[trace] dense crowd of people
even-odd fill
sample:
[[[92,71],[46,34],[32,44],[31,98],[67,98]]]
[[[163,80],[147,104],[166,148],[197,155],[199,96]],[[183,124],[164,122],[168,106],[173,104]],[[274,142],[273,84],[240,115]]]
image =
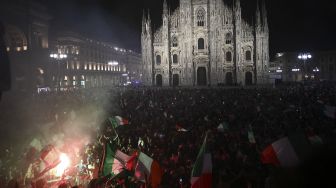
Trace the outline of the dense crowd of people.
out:
[[[325,117],[324,112],[325,105],[335,106],[335,87],[328,85],[314,85],[308,86],[296,85],[283,88],[273,89],[266,88],[236,89],[163,89],[131,90],[120,94],[120,101],[121,115],[129,119],[132,124],[121,133],[122,139],[120,146],[126,152],[134,148],[138,148],[147,153],[161,164],[165,172],[161,187],[182,187],[188,187],[190,180],[191,171],[201,144],[207,131],[212,130],[209,141],[213,158],[213,173],[214,187],[263,187],[270,176],[270,169],[260,163],[260,153],[266,146],[292,132],[302,132],[306,134],[313,132],[321,137],[325,144],[332,146],[335,142],[335,120]],[[252,128],[257,143],[250,143],[247,133]],[[227,126],[224,132],[218,131],[218,127],[221,123]],[[178,132],[176,127],[184,127],[189,132]],[[139,145],[139,140],[143,140],[143,144]],[[182,183],[178,180],[182,179]]]
[[[304,85],[300,84],[277,88],[227,88],[138,88],[114,91],[105,117],[119,115],[129,120],[129,125],[117,129],[119,137],[117,141],[113,140],[120,150],[130,155],[136,150],[144,152],[158,162],[163,170],[163,174],[160,187],[190,187],[190,174],[206,133],[208,132],[208,143],[211,152],[213,164],[213,187],[267,187],[303,187],[314,186],[321,187],[325,182],[332,181],[330,174],[326,173],[328,169],[332,169],[335,165],[332,159],[336,143],[336,135],[335,118],[325,116],[325,106],[336,106],[336,88],[334,84],[322,84]],[[275,141],[294,132],[318,135],[323,141],[323,146],[317,150],[324,155],[318,155],[303,163],[298,169],[283,169],[263,164],[260,159],[261,152],[269,145]],[[100,129],[92,145],[96,145],[91,153],[84,158],[85,162],[98,164],[102,154],[101,139],[102,135],[106,135],[105,129]],[[254,133],[255,142],[250,141],[248,135],[249,131]],[[46,102],[54,99],[46,97]],[[94,187],[91,182],[90,187]]]

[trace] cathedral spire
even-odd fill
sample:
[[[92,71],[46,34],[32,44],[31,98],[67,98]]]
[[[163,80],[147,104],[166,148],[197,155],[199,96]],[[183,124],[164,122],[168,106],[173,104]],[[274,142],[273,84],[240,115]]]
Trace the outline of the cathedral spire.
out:
[[[168,1],[164,0],[163,5],[163,13],[164,15],[168,15],[168,7],[167,2]]]
[[[147,18],[146,25],[146,29],[148,34],[151,34],[151,24],[150,11],[148,10]]]
[[[256,17],[256,26],[257,28],[261,27],[261,15],[259,5],[259,0],[257,0],[256,16],[255,19]]]
[[[151,25],[150,11],[148,9],[147,20],[148,24]]]
[[[234,0],[234,8],[237,12],[239,10],[240,12],[241,8],[240,0]]]
[[[144,34],[146,30],[146,23],[145,10],[143,9],[142,23],[142,33]]]
[[[263,19],[262,17],[263,21],[263,25],[264,31],[268,31],[268,24],[267,13],[266,4],[265,0],[263,0],[262,5],[262,15]]]

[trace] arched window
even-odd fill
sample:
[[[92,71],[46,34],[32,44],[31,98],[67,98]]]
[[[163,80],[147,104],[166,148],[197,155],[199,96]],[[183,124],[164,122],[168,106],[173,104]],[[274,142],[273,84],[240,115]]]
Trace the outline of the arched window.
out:
[[[174,47],[178,47],[178,42],[177,37],[173,37],[172,42],[172,46]]]
[[[176,64],[178,63],[178,56],[179,55],[175,54],[173,56],[173,63]]]
[[[199,38],[198,41],[198,49],[204,49],[204,39],[203,38]]]
[[[225,36],[225,40],[226,44],[231,44],[232,42],[232,37],[231,33],[227,33]]]
[[[226,52],[226,60],[227,62],[231,62],[232,60],[232,53],[230,52]]]
[[[245,56],[246,54],[246,61],[251,61],[251,51],[248,50],[248,52],[247,50]]]
[[[156,57],[156,64],[159,65],[161,64],[161,57],[162,56],[158,55]]]
[[[205,10],[202,8],[200,8],[197,12],[197,26],[203,27],[205,24]]]

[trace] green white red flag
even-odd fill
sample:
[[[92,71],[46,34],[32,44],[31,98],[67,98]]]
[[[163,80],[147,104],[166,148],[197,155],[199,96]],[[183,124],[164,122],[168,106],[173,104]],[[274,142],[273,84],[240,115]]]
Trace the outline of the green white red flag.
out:
[[[141,152],[139,156],[138,157],[138,163],[136,164],[134,176],[139,180],[144,182],[148,182],[150,183],[152,188],[156,188],[160,185],[163,173],[162,170],[157,161],[153,160],[152,158]]]
[[[287,137],[282,138],[276,141],[264,149],[261,155],[261,162],[264,164],[271,164],[276,166],[287,167],[294,167],[298,165],[304,161],[310,154],[312,148],[311,145],[305,136],[300,134],[294,134],[296,135],[291,135]]]
[[[211,188],[212,186],[212,161],[211,154],[208,150],[207,143],[207,134],[202,145],[191,173],[191,188]]]
[[[127,168],[126,167],[127,162],[131,159],[131,156],[129,156],[121,151],[114,148],[112,148],[110,144],[106,143],[105,146],[102,162],[101,169],[100,169],[102,177],[103,176],[112,175],[112,177],[117,175]]]
[[[127,119],[123,118],[120,116],[116,116],[112,117],[108,118],[108,119],[113,127],[114,128],[116,128],[120,126],[127,125],[129,124],[129,121]]]

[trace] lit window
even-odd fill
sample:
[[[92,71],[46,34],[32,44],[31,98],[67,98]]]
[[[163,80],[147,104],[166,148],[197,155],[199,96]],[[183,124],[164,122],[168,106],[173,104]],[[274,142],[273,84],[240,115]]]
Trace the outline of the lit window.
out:
[[[68,76],[65,76],[64,79],[66,82],[68,80]]]
[[[89,70],[92,70],[92,64],[89,64]]]
[[[20,52],[21,51],[21,47],[17,47],[16,50],[16,51]]]
[[[76,76],[73,76],[73,80],[76,80]]]
[[[87,64],[84,65],[84,70],[87,70]]]
[[[93,70],[96,70],[96,65],[93,65]]]
[[[10,47],[7,47],[6,50],[8,53],[10,51]]]
[[[27,50],[27,46],[23,46],[23,50],[26,51]]]

